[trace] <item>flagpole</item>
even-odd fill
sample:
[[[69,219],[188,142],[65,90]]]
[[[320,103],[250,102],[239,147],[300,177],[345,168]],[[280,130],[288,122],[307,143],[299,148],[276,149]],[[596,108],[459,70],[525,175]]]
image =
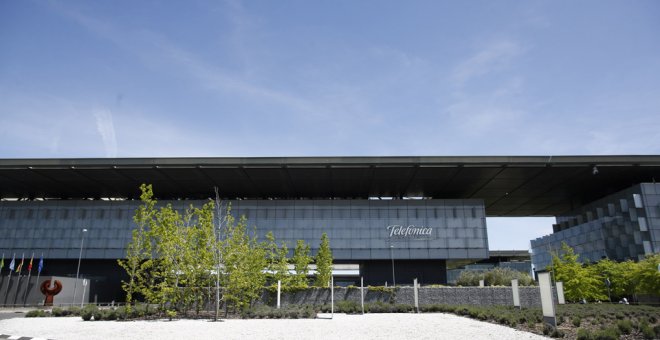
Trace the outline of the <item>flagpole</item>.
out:
[[[40,261],[38,265],[38,275],[36,280],[36,284],[38,288],[39,286],[39,282],[40,274],[42,270],[43,266],[43,252],[41,255]]]
[[[2,255],[2,260],[0,262],[0,279],[1,277],[1,273],[4,267],[4,252]],[[2,286],[4,286],[4,281],[3,279],[2,284],[0,284],[0,293],[2,289]]]
[[[22,255],[21,261],[16,270],[18,274],[18,281],[16,285],[16,292],[14,296],[13,303],[14,306],[17,305],[17,299],[19,292],[19,288],[21,283],[22,277],[22,272],[24,261],[24,252]]]
[[[23,299],[23,305],[26,306],[27,302],[27,298],[29,285],[31,274],[32,265],[33,263],[34,253],[33,251],[30,262],[28,266],[28,277],[25,286],[24,296]]]
[[[6,287],[4,303],[5,305],[7,304],[7,300],[9,295],[9,289],[11,281],[12,271],[14,270],[9,270],[8,279]]]
[[[8,278],[7,287],[5,293],[4,304],[6,305],[7,303],[9,291],[9,285],[10,287],[12,273],[14,269],[15,259],[15,252],[12,258],[12,259],[11,263],[10,261]]]

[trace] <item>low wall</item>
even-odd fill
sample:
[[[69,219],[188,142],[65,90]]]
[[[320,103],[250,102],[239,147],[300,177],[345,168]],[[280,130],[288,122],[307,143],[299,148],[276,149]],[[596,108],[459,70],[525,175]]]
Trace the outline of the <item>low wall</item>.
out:
[[[439,304],[462,305],[513,305],[513,296],[511,287],[420,287],[419,292],[419,305]],[[381,301],[381,302],[403,304],[414,304],[414,292],[412,287],[382,288],[365,288],[365,303]],[[281,301],[282,306],[307,304],[320,305],[330,303],[330,289],[324,288],[311,288],[294,292],[282,292]],[[519,287],[521,307],[541,307],[540,294],[538,287]],[[360,302],[360,288],[347,288],[341,287],[334,289],[334,298],[335,302],[344,300]],[[271,306],[276,304],[276,292],[265,291],[260,302]]]
[[[73,304],[77,305],[83,302],[89,303],[90,286],[83,287],[83,279],[78,279],[78,281],[74,278],[54,276],[43,276],[39,277],[33,276],[19,276],[15,275],[12,277],[5,275],[0,278],[0,306],[41,306],[44,304],[45,296],[40,289],[40,284],[46,281],[57,280],[62,284],[62,289],[53,299],[53,305],[58,306],[64,306]],[[72,299],[75,291],[76,299]]]

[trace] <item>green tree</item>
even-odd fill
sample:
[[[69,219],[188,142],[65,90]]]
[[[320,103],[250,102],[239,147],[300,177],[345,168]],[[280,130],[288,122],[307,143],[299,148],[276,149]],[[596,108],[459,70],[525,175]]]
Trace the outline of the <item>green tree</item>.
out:
[[[266,239],[264,245],[266,252],[267,266],[272,285],[276,285],[279,280],[281,283],[282,290],[287,290],[291,283],[291,276],[288,267],[288,248],[286,243],[282,243],[281,247],[278,246],[272,232],[267,232]]]
[[[552,256],[552,269],[556,281],[563,281],[566,299],[570,301],[577,301],[582,299],[591,300],[604,300],[608,298],[603,292],[603,279],[593,266],[585,267],[578,260],[579,255],[575,254],[572,248],[565,243],[562,242],[561,254],[554,253]]]
[[[320,287],[327,287],[330,281],[332,273],[332,266],[333,258],[331,249],[329,243],[328,235],[324,232],[321,237],[321,241],[319,249],[316,258],[317,273],[315,282],[315,286]]]
[[[292,279],[292,285],[298,288],[304,288],[308,287],[308,281],[307,277],[309,270],[308,266],[312,262],[312,258],[310,256],[310,247],[302,240],[298,240],[294,251],[293,262],[295,270],[295,274]]]
[[[636,283],[635,293],[639,294],[660,296],[660,252],[652,255],[647,256],[638,263],[632,274],[632,280]]]
[[[129,281],[122,284],[126,292],[129,311],[135,294],[140,293],[150,303],[158,304],[162,312],[166,306],[181,308],[185,314],[194,305],[199,312],[203,302],[204,287],[208,287],[210,283],[210,270],[213,266],[214,250],[217,246],[213,233],[213,205],[211,201],[199,209],[191,207],[181,214],[170,205],[162,206],[157,209],[157,202],[153,197],[152,185],[144,185],[140,186],[142,204],[136,211],[134,217],[136,228],[133,232],[133,237],[127,248],[127,258],[118,262],[129,273]]]
[[[259,297],[260,293],[266,282],[266,275],[262,272],[267,266],[266,252],[262,244],[258,243],[255,232],[249,233],[247,229],[247,221],[244,216],[239,219],[238,223],[235,223],[234,218],[228,215],[226,230],[227,234],[224,246],[222,249],[222,257],[224,262],[225,272],[223,283],[224,289],[223,299],[228,303],[233,304],[237,309],[242,310],[249,308],[254,300]]]
[[[185,313],[194,306],[197,313],[199,313],[204,301],[205,294],[209,298],[208,294],[213,278],[210,274],[210,270],[215,267],[215,239],[213,231],[214,202],[208,202],[199,209],[191,207],[184,216],[181,237],[183,246],[179,249],[180,259],[178,282],[179,290],[183,307]]]
[[[635,271],[637,264],[632,261],[617,262],[607,259],[605,259],[593,264],[595,272],[600,274],[603,279],[602,294],[608,294],[606,279],[609,280],[610,284],[609,294],[616,300],[619,298],[632,295],[634,291],[634,281],[632,280],[632,276]]]
[[[129,277],[129,281],[122,281],[122,287],[126,294],[126,309],[129,314],[131,311],[134,294],[142,292],[145,288],[145,274],[144,269],[149,266],[142,266],[145,262],[150,260],[151,254],[151,249],[147,232],[155,211],[154,208],[156,201],[152,199],[153,191],[151,185],[142,184],[140,187],[142,204],[137,209],[133,219],[137,228],[132,230],[132,238],[127,246],[126,259],[118,259],[118,264],[125,269]]]

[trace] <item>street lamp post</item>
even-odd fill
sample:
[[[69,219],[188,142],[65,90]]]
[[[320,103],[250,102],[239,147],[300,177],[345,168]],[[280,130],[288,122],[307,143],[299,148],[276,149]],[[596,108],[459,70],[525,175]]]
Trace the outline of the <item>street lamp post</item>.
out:
[[[392,269],[393,283],[393,287],[397,286],[396,285],[395,271],[394,266],[393,249],[393,245],[390,245],[391,260],[392,264]]]
[[[75,299],[77,291],[77,284],[79,276],[79,272],[81,263],[81,260],[83,248],[85,234],[87,231],[87,229],[82,229],[81,245],[79,255],[77,270],[76,275],[76,279],[74,282],[74,289],[72,301],[72,306],[75,302]]]

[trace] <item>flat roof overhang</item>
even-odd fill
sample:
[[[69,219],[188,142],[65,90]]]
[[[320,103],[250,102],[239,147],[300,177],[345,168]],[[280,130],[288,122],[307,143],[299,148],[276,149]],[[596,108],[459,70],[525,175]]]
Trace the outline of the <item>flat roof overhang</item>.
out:
[[[261,199],[308,199],[315,198],[364,199],[372,197],[418,197],[442,199],[484,199],[487,216],[555,216],[612,193],[642,182],[654,182],[656,178],[660,179],[660,156],[656,155],[632,156],[504,156],[420,157],[269,157],[247,158],[132,158],[48,159],[0,159],[0,198],[97,199],[107,197],[139,199],[139,184],[152,183],[156,197],[160,199],[205,199],[214,197],[214,187],[218,187],[222,198]]]

